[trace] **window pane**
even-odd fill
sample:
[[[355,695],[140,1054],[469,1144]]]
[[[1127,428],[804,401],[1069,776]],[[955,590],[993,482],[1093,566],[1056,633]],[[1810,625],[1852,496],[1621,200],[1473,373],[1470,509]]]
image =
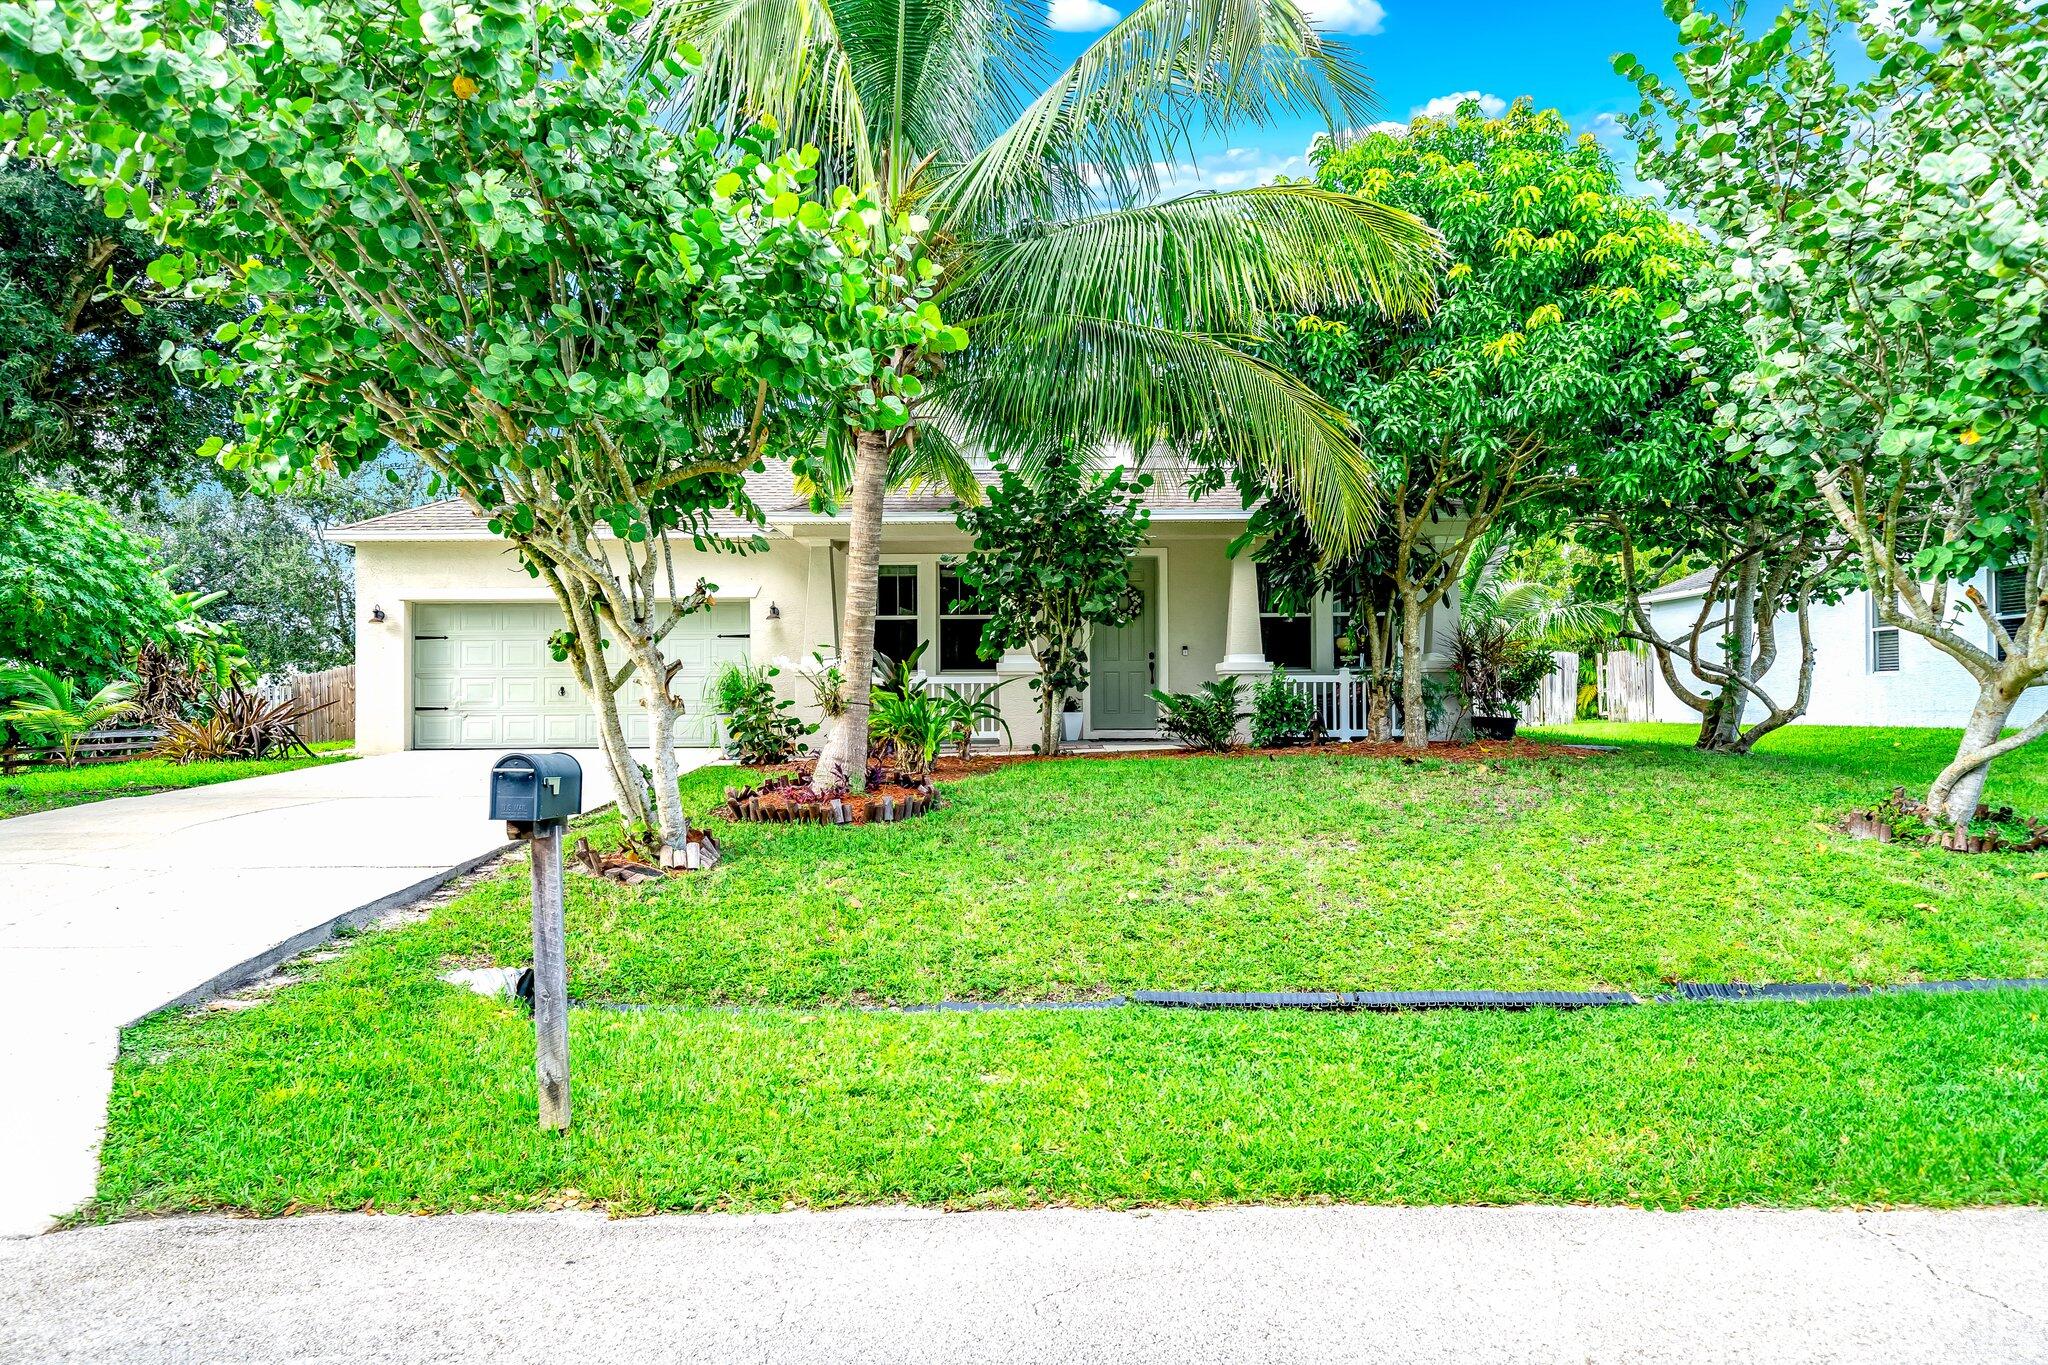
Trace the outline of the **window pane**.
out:
[[[1311,624],[1308,616],[1288,617],[1264,616],[1261,620],[1261,635],[1263,652],[1268,662],[1296,672],[1307,672],[1311,666]]]
[[[1267,566],[1260,564],[1256,569],[1260,612],[1269,613],[1279,610],[1274,603],[1274,589]]]
[[[906,660],[918,645],[917,622],[913,619],[877,619],[875,631],[875,644],[877,651],[893,663]]]
[[[957,573],[942,570],[939,579],[939,609],[942,614],[949,614],[955,611],[956,605],[969,597],[966,587]]]
[[[981,657],[979,651],[985,622],[978,618],[948,618],[941,620],[939,630],[939,667],[942,672],[984,672],[992,666]]]
[[[915,616],[917,612],[917,588],[916,565],[884,565],[879,568],[877,610],[878,616]]]

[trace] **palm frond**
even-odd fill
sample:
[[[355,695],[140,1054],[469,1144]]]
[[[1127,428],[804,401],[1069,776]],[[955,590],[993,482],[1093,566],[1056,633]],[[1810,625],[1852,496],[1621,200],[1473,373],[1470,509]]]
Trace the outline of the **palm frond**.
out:
[[[984,487],[965,451],[936,416],[928,414],[893,446],[889,480],[892,487],[913,490],[924,488],[942,488],[963,504],[976,505],[984,499]]]
[[[1008,316],[1118,316],[1215,334],[1263,334],[1277,314],[1305,313],[1324,308],[1375,305],[1392,315],[1424,311],[1434,299],[1434,268],[1442,254],[1441,240],[1429,226],[1406,212],[1368,199],[1307,185],[1278,185],[1218,194],[1201,194],[1049,225],[981,246],[963,278],[949,290],[948,311],[963,316],[971,333],[992,323],[998,336]]]
[[[1004,344],[967,351],[949,375],[945,402],[960,414],[969,439],[1001,451],[1016,432],[1029,432],[1034,442],[1087,449],[1126,445],[1140,460],[1163,445],[1179,457],[1251,469],[1295,498],[1324,552],[1339,555],[1362,541],[1378,522],[1380,493],[1349,419],[1286,373],[1218,338],[1120,319],[1061,314],[1049,317],[1005,317]]]
[[[659,87],[663,108],[682,127],[708,126],[730,135],[764,118],[772,121],[790,146],[817,146],[826,188],[835,183],[870,184],[879,180],[877,150],[851,57],[839,34],[834,5],[824,0],[673,0],[658,10],[648,26],[637,73]],[[702,60],[686,77],[677,80],[665,67],[668,59],[688,49]]]
[[[785,146],[818,146],[823,191],[841,183],[895,190],[926,165],[957,165],[1017,115],[1043,64],[1032,11],[1011,0],[669,0],[649,23],[639,72],[664,86],[668,110],[685,126],[704,124],[731,133],[765,116],[773,119]],[[701,55],[701,66],[678,79],[667,76],[662,60],[687,46]]]
[[[1163,169],[1186,157],[1198,128],[1213,134],[1238,124],[1307,115],[1333,130],[1363,121],[1371,109],[1370,83],[1339,44],[1319,33],[1294,0],[1149,0],[1101,36],[968,159],[946,168],[931,197],[937,222],[963,233],[997,231],[1022,222],[1064,216],[1091,206],[1131,204],[1157,196]]]

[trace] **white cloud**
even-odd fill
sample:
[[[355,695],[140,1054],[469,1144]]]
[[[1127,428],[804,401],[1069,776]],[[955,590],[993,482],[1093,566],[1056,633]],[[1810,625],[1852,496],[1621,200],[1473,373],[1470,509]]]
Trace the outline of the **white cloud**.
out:
[[[1120,19],[1121,13],[1098,0],[1049,0],[1048,21],[1050,28],[1064,32],[1092,32],[1109,27]]]
[[[1328,32],[1368,35],[1381,33],[1386,11],[1379,0],[1297,0],[1300,10],[1318,27]]]
[[[1248,188],[1268,183],[1281,176],[1302,177],[1310,173],[1306,154],[1281,155],[1264,148],[1233,147],[1222,152],[1204,156],[1194,163],[1154,164],[1160,182],[1159,200],[1202,191],[1214,192]]]
[[[1467,101],[1477,101],[1482,114],[1489,118],[1497,118],[1506,112],[1509,104],[1499,96],[1474,90],[1468,90],[1441,95],[1411,109],[1411,117],[1427,117],[1446,120],[1454,118],[1460,105]]]

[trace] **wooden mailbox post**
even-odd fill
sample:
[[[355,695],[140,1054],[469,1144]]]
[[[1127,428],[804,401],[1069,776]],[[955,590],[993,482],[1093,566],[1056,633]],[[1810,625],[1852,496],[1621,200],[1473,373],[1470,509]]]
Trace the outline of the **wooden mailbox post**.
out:
[[[540,1126],[549,1131],[567,1131],[571,1122],[562,842],[568,818],[581,811],[581,769],[575,758],[563,753],[503,755],[492,769],[490,818],[506,820],[508,836],[530,844],[532,875],[533,999]]]

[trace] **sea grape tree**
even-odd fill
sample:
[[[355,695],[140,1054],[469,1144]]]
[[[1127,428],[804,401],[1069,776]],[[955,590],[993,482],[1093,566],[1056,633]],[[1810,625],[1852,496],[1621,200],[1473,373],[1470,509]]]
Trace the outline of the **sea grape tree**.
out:
[[[1734,279],[1703,301],[1739,307],[1755,353],[1718,410],[1730,445],[1825,509],[1854,547],[1880,619],[1956,660],[1980,688],[1955,759],[1933,780],[1927,802],[1957,824],[1973,817],[1992,760],[2048,733],[2048,715],[2004,735],[2020,695],[2048,674],[2048,218],[2041,152],[2048,146],[2048,33],[2037,5],[2003,0],[1907,0],[1866,9],[1852,0],[1796,0],[1766,26],[1669,0],[1682,43],[1674,85],[1627,56],[1616,63],[1644,94],[1632,131],[1642,152],[1640,171],[1690,208],[1730,255]],[[1974,584],[1989,570],[2011,591],[2001,605]]]
[[[616,790],[631,821],[668,855],[687,837],[671,740],[681,710],[663,640],[713,589],[677,579],[676,538],[709,544],[713,512],[747,506],[740,476],[763,459],[802,449],[821,425],[891,427],[904,421],[904,377],[874,357],[912,355],[943,333],[910,217],[887,217],[854,185],[814,197],[815,152],[774,150],[769,122],[721,133],[673,127],[648,109],[625,42],[645,6],[574,0],[272,2],[249,12],[224,0],[14,0],[0,4],[0,97],[11,97],[0,136],[102,198],[107,216],[164,244],[148,271],[157,289],[214,301],[234,314],[205,345],[166,347],[166,360],[236,392],[241,434],[217,453],[273,486],[360,469],[396,444],[412,451],[512,544],[562,608],[566,628],[556,639],[594,707]],[[655,773],[650,804],[620,723],[620,691],[635,674],[647,699]],[[681,74],[694,56],[681,48],[669,59]]]

